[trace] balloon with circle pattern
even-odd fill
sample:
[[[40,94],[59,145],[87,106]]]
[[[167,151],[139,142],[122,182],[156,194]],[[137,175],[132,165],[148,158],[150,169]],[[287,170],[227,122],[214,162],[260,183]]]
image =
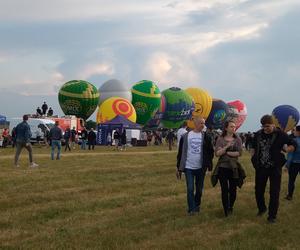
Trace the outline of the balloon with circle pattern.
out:
[[[117,116],[117,115],[121,115],[125,117],[127,119],[133,122],[136,122],[136,112],[132,104],[126,99],[118,97],[113,97],[106,99],[99,107],[97,114],[97,118],[96,120],[98,124],[106,122],[111,120]]]

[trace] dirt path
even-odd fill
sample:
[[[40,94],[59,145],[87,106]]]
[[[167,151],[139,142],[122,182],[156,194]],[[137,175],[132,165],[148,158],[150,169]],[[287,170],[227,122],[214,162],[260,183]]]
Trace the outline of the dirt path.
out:
[[[62,153],[62,157],[66,157],[81,156],[97,156],[116,155],[120,156],[121,155],[133,155],[148,154],[146,155],[153,154],[169,154],[176,153],[176,151],[144,151],[134,152],[126,151],[128,152],[123,152],[117,151],[119,152],[114,151],[116,152],[95,152],[91,153],[87,152],[65,153]],[[50,155],[50,151],[48,154],[42,153],[33,153],[34,158],[42,158],[49,157]],[[0,159],[12,159],[14,158],[14,154],[9,154],[11,155],[4,155],[0,156]]]

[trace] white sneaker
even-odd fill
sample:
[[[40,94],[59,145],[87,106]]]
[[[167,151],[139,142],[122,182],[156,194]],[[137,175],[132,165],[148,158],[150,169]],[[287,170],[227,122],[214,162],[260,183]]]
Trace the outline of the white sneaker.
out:
[[[34,168],[39,166],[39,165],[33,162],[30,164],[30,167]]]
[[[13,165],[17,168],[19,168],[21,166],[18,164]]]

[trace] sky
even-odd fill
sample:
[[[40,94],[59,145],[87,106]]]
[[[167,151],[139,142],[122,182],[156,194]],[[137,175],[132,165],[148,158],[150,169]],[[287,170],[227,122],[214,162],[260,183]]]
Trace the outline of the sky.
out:
[[[221,99],[226,102],[238,99],[247,104],[248,116],[240,131],[258,130],[260,117],[265,114],[270,114],[275,107],[282,104],[289,104],[300,110],[299,88],[300,78],[300,0],[134,0],[0,0],[0,114],[10,117],[19,117],[25,113],[35,113],[36,108],[46,101],[54,110],[55,114],[63,115],[58,103],[58,91],[65,82],[76,79],[88,80],[98,88],[106,81],[113,78],[118,79],[127,84],[129,89],[134,83],[145,79],[154,81],[161,90],[175,86],[182,88],[199,87],[206,90],[215,98]]]

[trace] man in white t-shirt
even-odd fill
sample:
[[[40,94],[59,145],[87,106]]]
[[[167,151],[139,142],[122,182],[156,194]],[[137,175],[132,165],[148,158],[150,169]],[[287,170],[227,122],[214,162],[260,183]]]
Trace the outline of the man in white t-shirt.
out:
[[[177,148],[179,148],[179,143],[182,136],[184,134],[187,132],[187,125],[185,121],[184,123],[181,127],[177,132]]]
[[[195,129],[191,131],[186,133],[181,137],[177,157],[177,172],[176,174],[178,179],[181,179],[182,172],[184,172],[186,179],[187,191],[188,215],[194,215],[195,213],[199,213],[200,209],[202,192],[203,188],[205,174],[207,169],[211,172],[212,166],[212,161],[214,154],[212,139],[207,133],[203,132],[205,125],[205,120],[199,117],[195,117],[194,120],[195,125]]]

